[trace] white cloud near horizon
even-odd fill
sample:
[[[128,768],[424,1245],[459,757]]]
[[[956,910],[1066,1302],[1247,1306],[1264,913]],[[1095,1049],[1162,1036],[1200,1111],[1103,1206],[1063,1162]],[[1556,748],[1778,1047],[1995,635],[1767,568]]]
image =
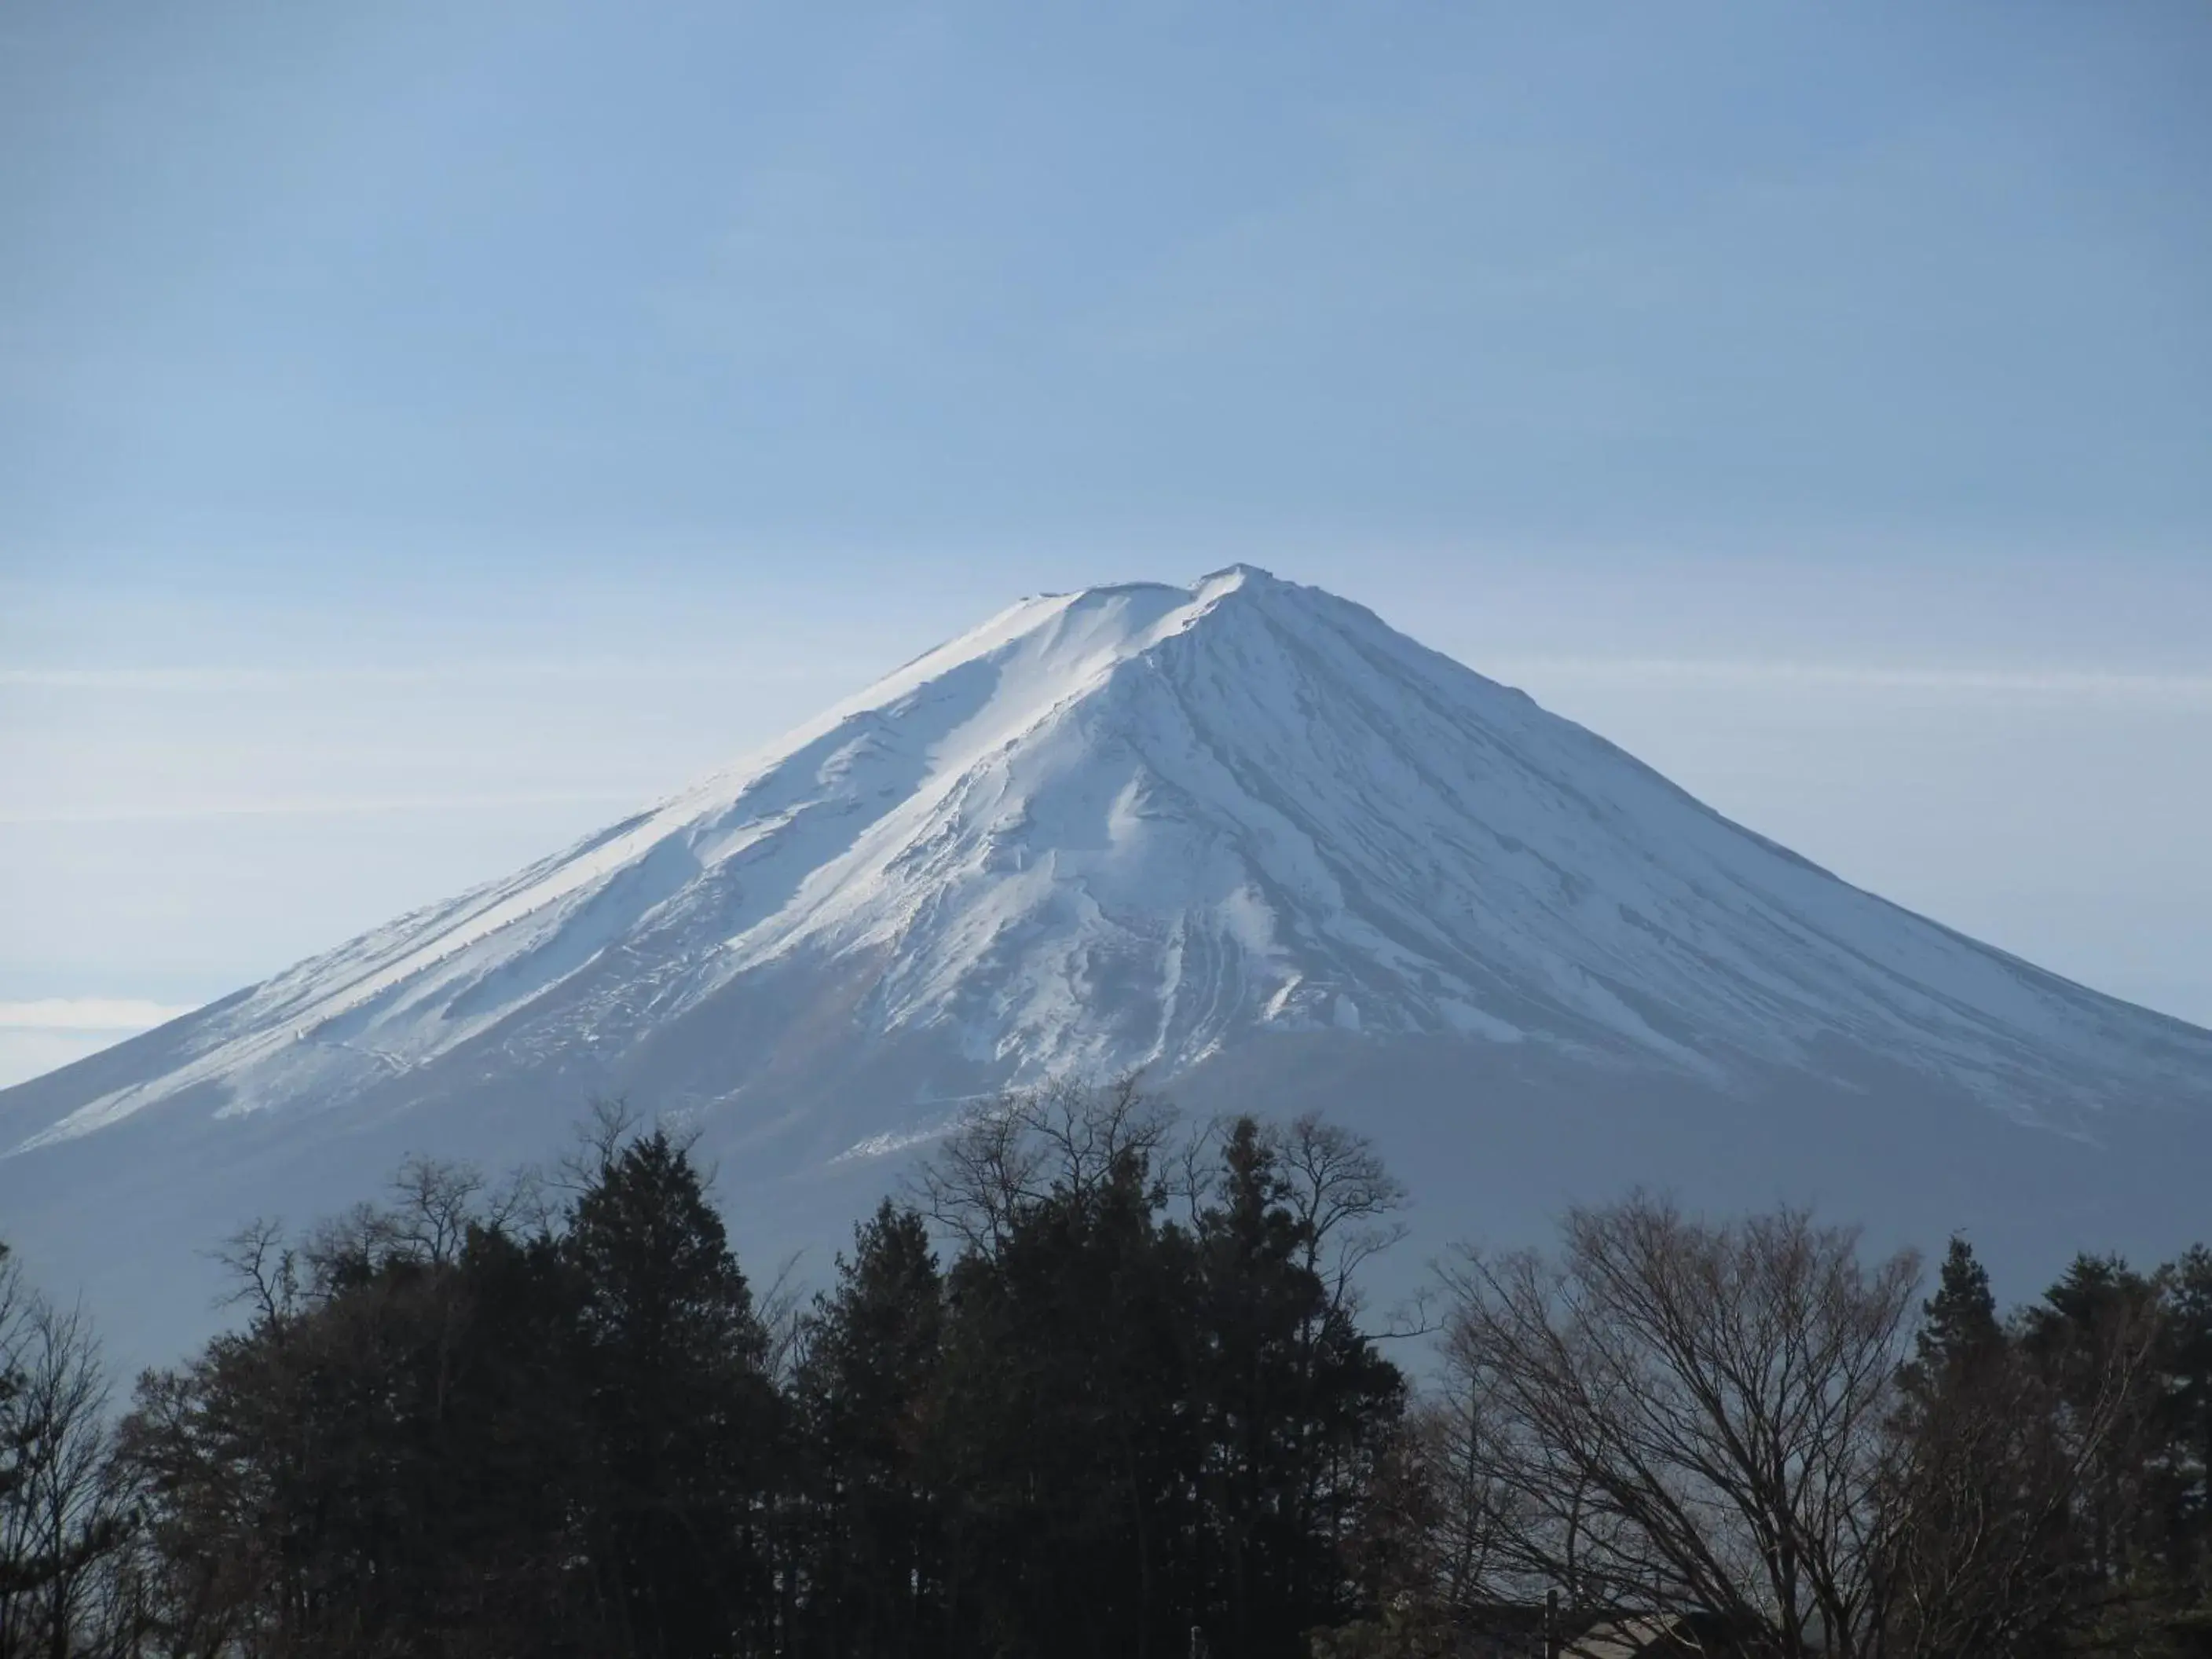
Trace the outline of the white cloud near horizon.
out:
[[[0,1030],[23,1030],[44,1031],[135,1031],[151,1028],[191,1012],[197,1004],[175,1005],[135,998],[46,998],[0,1002]]]

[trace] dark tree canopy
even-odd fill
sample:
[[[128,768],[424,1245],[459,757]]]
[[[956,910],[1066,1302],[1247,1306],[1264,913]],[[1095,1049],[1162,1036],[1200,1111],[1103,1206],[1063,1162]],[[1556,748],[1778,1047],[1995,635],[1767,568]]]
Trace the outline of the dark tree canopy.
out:
[[[410,1163],[391,1197],[294,1239],[258,1223],[232,1242],[240,1322],[178,1368],[147,1374],[118,1423],[88,1327],[26,1286],[0,1245],[0,1659],[1450,1659],[1536,1652],[1633,1618],[1688,1651],[1825,1659],[2056,1659],[2069,1654],[2212,1656],[2212,1255],[2200,1249],[2151,1273],[2085,1255],[2039,1300],[2008,1314],[1963,1238],[1923,1289],[1911,1255],[1869,1259],[1854,1231],[1795,1211],[1708,1220],[1648,1194],[1568,1214],[1557,1251],[1465,1256],[1448,1282],[1443,1366],[1414,1392],[1362,1318],[1359,1266],[1394,1241],[1400,1188],[1360,1138],[1318,1119],[1188,1125],[1129,1084],[998,1100],[943,1142],[905,1202],[880,1204],[811,1299],[747,1279],[702,1170],[682,1138],[604,1112],[569,1164],[495,1190],[471,1171]]]
[[[2002,1349],[2003,1334],[1988,1273],[1965,1238],[1954,1235],[1949,1242],[1935,1294],[1922,1304],[1920,1327],[1914,1338],[1914,1358],[1907,1374],[1907,1385],[1921,1392],[1936,1389],[1973,1372]]]
[[[1069,1091],[999,1103],[946,1149],[932,1218],[889,1201],[860,1226],[830,1285],[794,1316],[763,1317],[700,1170],[683,1141],[608,1115],[563,1176],[501,1195],[467,1172],[410,1165],[390,1206],[339,1218],[298,1244],[257,1226],[233,1245],[246,1321],[179,1370],[149,1375],[115,1443],[114,1486],[144,1519],[103,1581],[126,1589],[110,1651],[285,1659],[311,1655],[811,1656],[838,1659],[1188,1653],[1193,1631],[1222,1659],[1291,1659],[1310,1631],[1364,1606],[1352,1565],[1368,1474],[1394,1431],[1403,1387],[1316,1263],[1322,1237],[1279,1137],[1249,1121],[1193,1135],[1133,1090]],[[1328,1156],[1357,1167],[1357,1143],[1336,1137]]]

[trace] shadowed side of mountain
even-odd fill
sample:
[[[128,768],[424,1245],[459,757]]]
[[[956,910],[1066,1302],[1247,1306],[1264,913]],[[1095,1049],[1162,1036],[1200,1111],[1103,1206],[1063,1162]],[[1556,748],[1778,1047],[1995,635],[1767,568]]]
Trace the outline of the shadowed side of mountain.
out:
[[[1418,1287],[1430,1262],[1460,1242],[1509,1247],[1543,1237],[1564,1207],[1652,1187],[1716,1214],[1787,1201],[1865,1226],[1874,1244],[1936,1251],[1953,1231],[1970,1237],[2003,1286],[2022,1296],[2054,1276],[2077,1249],[2117,1249],[2144,1263],[2172,1256],[2203,1231],[2202,1170],[2212,1165],[2212,1138],[2196,1113],[2146,1114],[2097,1146],[2014,1123],[1912,1072],[1855,1057],[1850,1083],[1779,1073],[1739,1094],[1601,1060],[1449,1036],[1376,1042],[1351,1033],[1313,1031],[1243,1045],[1153,1087],[1194,1117],[1245,1112],[1280,1119],[1314,1110],[1371,1138],[1410,1190],[1412,1237],[1376,1270],[1371,1293],[1389,1302]],[[32,1268],[105,1310],[119,1358],[161,1360],[213,1328],[222,1276],[206,1254],[246,1219],[273,1215],[301,1225],[376,1193],[404,1158],[418,1155],[473,1163],[491,1172],[558,1158],[605,1080],[557,1072],[489,1077],[467,1093],[412,1097],[392,1088],[364,1109],[233,1117],[210,1137],[187,1111],[155,1113],[108,1132],[0,1163],[0,1212]],[[672,1050],[616,1093],[696,1135],[749,1268],[767,1279],[796,1255],[803,1279],[821,1282],[857,1218],[904,1184],[968,1100],[913,1101],[903,1085],[958,1060],[920,1036],[836,1071],[761,1072],[734,1098],[703,1099],[675,1085],[698,1060]]]
[[[198,1012],[0,1097],[0,1230],[61,1276],[131,1288],[124,1307],[168,1319],[204,1287],[192,1252],[258,1212],[306,1218],[368,1196],[404,1153],[465,1158],[494,1170],[551,1154],[592,1100],[616,1097],[698,1131],[759,1253],[835,1246],[859,1206],[954,1112],[1001,1087],[1137,1070],[1203,1110],[1322,1111],[1378,1137],[1423,1203],[1424,1237],[1534,1236],[1559,1204],[1646,1181],[1719,1208],[1798,1198],[1932,1247],[1955,1227],[2039,1272],[2073,1249],[2185,1243],[2212,1103],[2212,1035],[2078,987],[1853,887],[1712,811],[1611,744],[1330,595],[1238,566],[1182,587],[1146,583],[1023,600],[844,702],[775,746],[507,878],[411,914]]]

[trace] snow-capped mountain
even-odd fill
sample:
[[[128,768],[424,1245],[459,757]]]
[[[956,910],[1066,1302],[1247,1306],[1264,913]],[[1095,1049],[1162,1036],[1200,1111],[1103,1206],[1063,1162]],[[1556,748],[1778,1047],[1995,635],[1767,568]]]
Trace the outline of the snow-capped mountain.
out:
[[[134,1192],[166,1255],[202,1244],[254,1211],[309,1212],[365,1194],[387,1157],[407,1146],[507,1162],[536,1155],[591,1097],[617,1095],[695,1124],[763,1217],[813,1216],[821,1170],[880,1183],[895,1150],[927,1135],[964,1100],[1004,1085],[1132,1068],[1207,1103],[1324,1103],[1383,1134],[1416,1188],[1464,1188],[1466,1167],[1533,1137],[1595,1171],[1601,1146],[1704,1146],[1691,1176],[1729,1167],[1747,1142],[1781,1136],[1739,1202],[1763,1202],[1800,1175],[1864,1209],[1850,1159],[1912,1158],[1916,1125],[1970,1165],[2028,1162],[2102,1215],[2138,1207],[2138,1182],[2107,1193],[2113,1148],[2153,1124],[2160,1146],[2212,1118],[2212,1034],[2101,996],[1892,906],[1722,817],[1603,740],[1393,630],[1358,605],[1238,566],[1186,586],[1139,584],[1027,599],[843,702],[778,745],[511,878],[410,915],[114,1050],[0,1094],[0,1204],[34,1214],[27,1241],[101,1279],[155,1282],[141,1255],[106,1267],[67,1222]],[[1822,1150],[1838,1113],[1873,1139],[1841,1164]],[[1820,1132],[1780,1132],[1826,1101]]]

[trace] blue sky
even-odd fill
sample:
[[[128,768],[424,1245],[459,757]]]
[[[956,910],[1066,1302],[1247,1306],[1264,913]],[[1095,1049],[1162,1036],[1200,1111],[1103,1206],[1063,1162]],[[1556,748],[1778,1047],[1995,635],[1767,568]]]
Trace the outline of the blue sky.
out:
[[[749,746],[1020,592],[1253,561],[1334,589],[1615,738],[1729,812],[1891,896],[2105,988],[2212,1022],[2212,12],[2191,0],[2130,5],[990,7],[137,4],[24,0],[0,13],[0,1079],[65,1057],[161,1006],[193,1002],[536,854]]]

